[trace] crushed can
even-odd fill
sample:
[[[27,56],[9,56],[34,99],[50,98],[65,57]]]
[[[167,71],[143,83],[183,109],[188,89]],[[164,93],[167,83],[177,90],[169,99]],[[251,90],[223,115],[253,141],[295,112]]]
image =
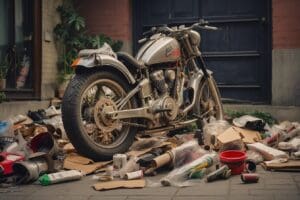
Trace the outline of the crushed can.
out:
[[[241,174],[241,179],[243,183],[257,183],[259,180],[259,175],[255,173],[243,173],[245,174]]]

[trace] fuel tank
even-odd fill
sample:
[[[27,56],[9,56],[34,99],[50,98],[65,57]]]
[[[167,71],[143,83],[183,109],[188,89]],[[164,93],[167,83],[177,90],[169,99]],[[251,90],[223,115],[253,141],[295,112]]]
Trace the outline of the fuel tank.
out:
[[[180,57],[181,55],[180,46],[177,40],[173,38],[164,36],[159,38],[155,40],[151,40],[146,43],[142,46],[137,54],[136,59],[143,62],[146,65],[151,65],[160,63],[173,62],[177,61]]]

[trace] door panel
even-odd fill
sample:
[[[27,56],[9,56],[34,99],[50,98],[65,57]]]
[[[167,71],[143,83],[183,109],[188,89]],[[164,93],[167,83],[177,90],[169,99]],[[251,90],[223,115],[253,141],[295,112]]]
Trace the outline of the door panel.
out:
[[[242,57],[233,59],[229,57],[225,57],[223,58],[217,58],[209,59],[211,58],[206,59],[210,64],[210,69],[214,72],[214,78],[219,81],[218,82],[219,85],[256,85],[259,80],[259,67],[258,69],[259,63],[258,64],[259,60],[258,58],[246,58]],[[235,64],[233,65],[232,63],[234,60]]]
[[[156,1],[142,0],[134,0],[134,28],[135,42],[142,37],[142,32],[148,30],[152,26],[166,24],[172,26],[182,24],[190,25],[201,18],[209,21],[211,25],[219,27],[219,31],[206,31],[204,30],[200,32],[202,39],[201,46],[201,50],[206,61],[209,69],[213,70],[223,98],[238,102],[243,102],[270,103],[270,71],[271,64],[270,60],[271,50],[271,35],[270,16],[271,0],[188,0],[184,1],[180,0]],[[135,53],[139,47],[137,43],[133,45]]]
[[[163,2],[159,0],[144,0],[142,6],[143,8],[147,8],[148,9],[143,9],[142,16],[144,26],[153,26],[157,24],[168,24],[169,20],[169,1],[167,0],[163,1]]]
[[[198,15],[198,10],[199,12],[198,5],[198,1],[196,0],[184,0],[186,1],[178,0],[173,0],[172,2],[171,0],[171,4],[170,8],[171,8],[170,14],[171,12],[170,19],[173,21],[177,22],[181,20],[195,19]]]

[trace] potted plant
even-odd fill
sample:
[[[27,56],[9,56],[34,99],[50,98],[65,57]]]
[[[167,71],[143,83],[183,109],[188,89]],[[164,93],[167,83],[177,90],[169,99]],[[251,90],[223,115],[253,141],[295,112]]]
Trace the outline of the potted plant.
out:
[[[59,13],[61,22],[57,24],[53,30],[59,55],[61,55],[57,64],[58,66],[58,88],[57,86],[58,97],[62,97],[67,86],[70,80],[74,73],[73,69],[70,67],[72,63],[76,58],[78,53],[81,49],[94,48],[98,48],[102,46],[105,42],[109,44],[116,51],[120,50],[123,44],[120,40],[114,40],[102,34],[92,36],[87,34],[85,22],[84,18],[79,15],[73,5],[72,1],[68,0],[64,0],[62,5],[57,7],[57,12]]]

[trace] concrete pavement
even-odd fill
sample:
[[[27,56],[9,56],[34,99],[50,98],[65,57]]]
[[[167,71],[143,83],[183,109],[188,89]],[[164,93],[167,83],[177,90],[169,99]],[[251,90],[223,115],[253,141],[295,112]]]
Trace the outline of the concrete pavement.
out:
[[[210,183],[205,183],[203,180],[191,187],[180,188],[174,187],[157,187],[159,179],[163,176],[163,174],[153,177],[147,178],[148,182],[151,186],[141,189],[121,189],[106,191],[96,191],[91,187],[96,181],[92,180],[92,176],[87,176],[82,180],[78,181],[47,186],[41,186],[36,184],[21,186],[13,188],[0,188],[0,200],[53,200],[65,200],[69,199],[76,200],[157,200],[210,200],[214,199],[219,200],[233,200],[237,199],[254,200],[294,200],[300,200],[300,173],[294,172],[273,172],[265,171],[260,167],[258,167],[258,172],[260,175],[259,183],[253,184],[242,184],[239,176],[234,176],[229,179]]]

